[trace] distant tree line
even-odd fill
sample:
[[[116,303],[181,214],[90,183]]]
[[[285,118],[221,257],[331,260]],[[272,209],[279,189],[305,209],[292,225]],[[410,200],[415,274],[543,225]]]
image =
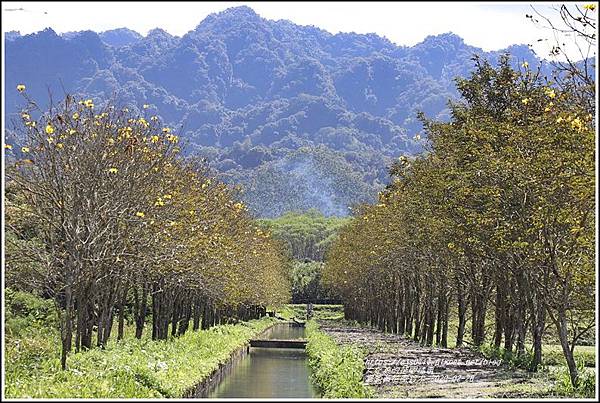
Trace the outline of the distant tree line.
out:
[[[316,210],[310,210],[305,213],[297,212],[288,212],[279,217],[272,219],[259,219],[261,226],[271,233],[273,238],[281,242],[282,246],[293,261],[289,275],[291,281],[292,303],[332,303],[339,302],[339,297],[323,286],[321,281],[324,255],[331,245],[342,227],[349,222],[349,218],[327,217],[322,213]]]

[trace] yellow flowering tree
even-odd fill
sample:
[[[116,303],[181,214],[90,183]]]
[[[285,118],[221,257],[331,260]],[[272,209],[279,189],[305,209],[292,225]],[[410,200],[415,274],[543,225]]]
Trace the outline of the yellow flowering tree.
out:
[[[268,237],[256,237],[256,223],[227,186],[210,177],[205,165],[181,158],[177,136],[157,119],[134,115],[126,109],[118,109],[109,103],[101,107],[91,99],[77,100],[70,96],[47,112],[39,111],[24,89],[18,88],[28,102],[16,126],[22,143],[6,149],[15,159],[6,173],[15,193],[23,200],[19,207],[34,219],[43,252],[34,257],[48,269],[43,280],[56,300],[61,312],[62,368],[66,367],[67,354],[73,347],[77,350],[91,348],[93,341],[102,348],[110,337],[114,321],[118,322],[118,339],[124,336],[125,312],[130,309],[136,323],[136,336],[141,338],[148,312],[152,311],[152,336],[157,340],[184,333],[192,320],[194,329],[230,320],[248,319],[265,314],[265,306],[287,302],[289,285],[283,271],[286,261],[277,244]],[[24,238],[22,226],[15,224],[11,228],[16,237]]]

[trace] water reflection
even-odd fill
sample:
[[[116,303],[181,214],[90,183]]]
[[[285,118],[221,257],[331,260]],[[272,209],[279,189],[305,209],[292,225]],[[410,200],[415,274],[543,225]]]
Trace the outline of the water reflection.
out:
[[[294,326],[290,324],[280,324],[271,328],[268,333],[259,338],[270,339],[301,339],[305,337],[305,328],[298,326]]]
[[[209,398],[306,398],[319,397],[318,393],[311,383],[309,378],[310,370],[307,363],[307,357],[304,350],[296,349],[262,348],[251,348],[249,354],[232,368],[230,374],[226,375],[219,385],[209,394]],[[304,338],[304,328],[285,325],[278,325],[268,334],[262,338],[281,339]]]

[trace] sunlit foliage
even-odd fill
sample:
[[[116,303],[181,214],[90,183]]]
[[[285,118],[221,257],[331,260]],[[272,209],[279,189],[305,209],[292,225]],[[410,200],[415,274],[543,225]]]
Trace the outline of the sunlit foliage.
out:
[[[470,78],[457,80],[462,101],[451,104],[452,116],[450,122],[436,122],[423,119],[429,141],[428,152],[417,158],[401,157],[390,170],[393,181],[380,196],[378,204],[364,206],[350,225],[343,229],[327,256],[323,277],[326,283],[344,298],[346,318],[367,322],[389,331],[406,334],[427,345],[448,346],[449,322],[457,318],[456,346],[465,344],[466,321],[470,320],[470,344],[480,346],[487,340],[508,357],[525,355],[525,343],[531,340],[533,353],[528,369],[536,370],[542,359],[542,339],[550,324],[555,326],[575,387],[578,380],[573,354],[576,343],[594,327],[594,204],[594,152],[595,122],[576,94],[557,88],[526,65],[521,72],[513,70],[504,59],[498,68],[476,58],[476,70]],[[486,318],[490,309],[494,312],[493,334],[486,336]]]
[[[46,112],[40,111],[24,89],[18,88],[27,102],[14,128],[20,143],[5,149],[12,162],[7,168],[7,207],[9,264],[6,278],[16,287],[32,278],[40,287],[37,292],[54,298],[61,314],[62,366],[66,366],[66,355],[73,347],[77,350],[91,348],[94,333],[97,346],[104,347],[118,318],[118,339],[122,338],[125,313],[129,310],[136,322],[136,337],[141,337],[147,317],[151,312],[153,339],[184,334],[192,322],[194,330],[230,320],[247,319],[264,315],[267,305],[277,305],[289,300],[289,285],[285,274],[287,258],[280,247],[251,218],[244,204],[236,200],[231,189],[210,176],[204,163],[179,157],[179,137],[146,110],[141,116],[111,104],[99,108],[92,99],[78,100],[70,96]]]

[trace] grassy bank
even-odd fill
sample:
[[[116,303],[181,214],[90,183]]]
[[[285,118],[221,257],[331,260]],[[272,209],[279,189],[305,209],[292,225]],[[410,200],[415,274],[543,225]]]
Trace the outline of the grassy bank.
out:
[[[315,304],[313,307],[313,319],[331,320],[336,319],[342,320],[344,316],[343,305],[323,304]],[[277,313],[282,317],[288,319],[296,318],[303,321],[306,317],[306,304],[288,304],[278,309]]]
[[[51,304],[21,295],[17,297],[32,300],[17,304],[25,306],[20,312],[11,312],[7,305],[5,359],[5,396],[11,398],[125,398],[180,397],[189,388],[198,383],[208,375],[222,362],[226,361],[232,352],[276,321],[272,318],[264,318],[234,325],[221,325],[207,330],[188,332],[183,336],[166,341],[153,341],[146,337],[138,340],[129,335],[122,341],[110,341],[105,350],[97,349],[69,355],[67,371],[60,370],[59,351],[60,337],[55,327],[45,325],[46,315],[52,315]],[[27,307],[29,303],[40,306],[36,308]]]
[[[315,384],[320,390],[323,398],[364,398],[373,396],[372,391],[362,381],[364,366],[364,357],[365,353],[355,346],[338,346],[331,337],[320,331],[315,321],[308,321],[306,332],[308,341],[306,350],[309,358],[309,364],[312,370],[312,377]]]

